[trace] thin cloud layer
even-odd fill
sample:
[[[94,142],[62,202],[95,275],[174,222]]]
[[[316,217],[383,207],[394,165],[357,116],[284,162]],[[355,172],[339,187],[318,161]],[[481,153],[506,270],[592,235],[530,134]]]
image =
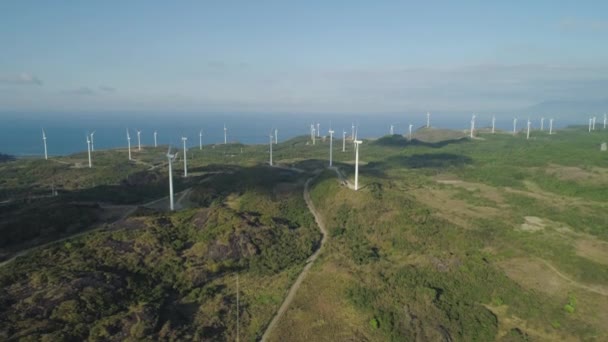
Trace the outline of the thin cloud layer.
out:
[[[0,75],[0,83],[12,85],[31,85],[42,86],[43,82],[37,77],[29,73],[23,72],[17,75],[3,75],[5,76]]]

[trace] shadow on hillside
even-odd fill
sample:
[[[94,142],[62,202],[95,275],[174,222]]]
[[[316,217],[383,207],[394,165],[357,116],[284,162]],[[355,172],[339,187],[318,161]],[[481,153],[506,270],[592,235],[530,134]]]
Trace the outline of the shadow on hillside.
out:
[[[459,167],[470,164],[473,162],[472,158],[463,155],[448,153],[426,153],[422,154],[417,154],[409,156],[392,156],[388,158],[383,162],[388,166],[392,166],[412,168],[432,168],[437,169],[453,167]]]
[[[379,146],[394,147],[422,146],[426,147],[440,148],[450,144],[456,144],[466,142],[470,140],[467,138],[449,139],[436,142],[425,142],[417,139],[413,139],[410,141],[404,137],[400,135],[395,135],[391,136],[385,136],[372,143]]]

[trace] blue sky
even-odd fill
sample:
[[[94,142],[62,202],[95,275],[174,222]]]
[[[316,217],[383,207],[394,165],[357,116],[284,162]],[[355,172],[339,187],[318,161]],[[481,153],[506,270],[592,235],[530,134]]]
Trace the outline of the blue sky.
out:
[[[545,101],[606,101],[608,95],[608,1],[596,1],[305,1],[15,1],[0,1],[0,111],[81,111],[150,110],[252,112],[393,112],[419,110],[460,111],[473,110],[514,110]]]

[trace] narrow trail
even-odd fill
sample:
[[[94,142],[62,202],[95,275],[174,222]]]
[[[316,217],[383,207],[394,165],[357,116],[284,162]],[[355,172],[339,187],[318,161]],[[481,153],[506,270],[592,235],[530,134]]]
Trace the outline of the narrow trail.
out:
[[[300,274],[289,290],[283,302],[262,336],[261,341],[267,341],[270,335],[290,305],[302,283],[308,274],[311,267],[322,251],[327,239],[327,232],[325,226],[310,197],[309,190],[309,183],[317,176],[313,176],[306,181],[303,194],[305,201],[310,212],[312,213],[319,228],[322,233],[321,245],[320,246],[307,261],[305,266]]]
[[[572,285],[581,289],[598,294],[604,296],[608,296],[608,291],[607,291],[601,287],[590,286],[576,281],[572,279],[566,275],[562,273],[546,260],[540,258],[536,258],[543,263],[552,271],[558,276],[566,281]]]

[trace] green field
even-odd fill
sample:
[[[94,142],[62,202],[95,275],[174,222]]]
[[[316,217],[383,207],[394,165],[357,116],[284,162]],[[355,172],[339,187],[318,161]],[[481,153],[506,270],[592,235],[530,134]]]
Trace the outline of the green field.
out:
[[[182,178],[182,160],[174,162],[176,192],[189,189],[181,210],[173,213],[143,204],[167,196],[166,146],[133,154],[136,160],[128,164],[124,150],[95,152],[93,169],[83,168],[86,156],[82,154],[48,160],[19,160],[0,163],[0,246],[4,259],[29,251],[0,267],[0,337],[4,340],[236,340],[236,275],[240,276],[239,337],[243,340],[259,340],[309,256],[318,248],[321,235],[302,197],[303,183],[317,172],[310,195],[328,230],[327,244],[270,337],[271,341],[447,341],[608,340],[608,152],[600,152],[600,144],[608,139],[608,132],[572,127],[553,134],[535,131],[529,141],[522,135],[484,133],[472,141],[459,132],[428,129],[417,130],[411,142],[399,135],[364,141],[360,149],[359,192],[340,184],[335,171],[327,169],[329,141],[318,139],[314,146],[303,136],[273,146],[274,162],[293,170],[267,167],[268,146],[231,144],[189,150],[189,178]],[[333,144],[335,164],[351,183],[354,178],[354,147],[348,140],[343,154],[341,140]],[[92,229],[96,230],[49,245],[44,244]],[[49,197],[52,186],[59,190],[59,196]]]

